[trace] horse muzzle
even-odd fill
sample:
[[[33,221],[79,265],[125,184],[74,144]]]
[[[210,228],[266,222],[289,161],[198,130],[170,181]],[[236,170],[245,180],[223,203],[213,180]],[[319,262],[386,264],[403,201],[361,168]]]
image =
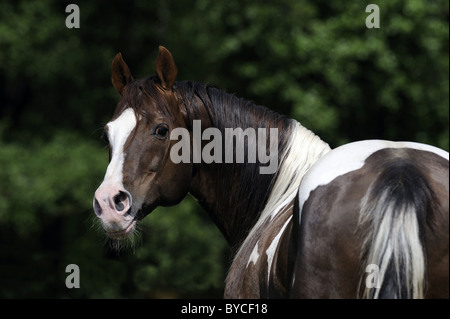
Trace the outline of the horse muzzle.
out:
[[[107,236],[113,238],[123,238],[130,234],[135,228],[137,220],[135,215],[133,217],[131,206],[132,208],[132,196],[128,191],[114,187],[101,185],[95,193],[93,204],[94,212],[100,219]]]

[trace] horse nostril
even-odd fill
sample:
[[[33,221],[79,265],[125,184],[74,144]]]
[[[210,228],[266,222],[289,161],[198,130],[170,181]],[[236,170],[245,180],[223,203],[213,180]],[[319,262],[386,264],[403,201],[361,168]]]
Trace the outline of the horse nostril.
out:
[[[113,200],[114,200],[114,202],[116,210],[120,212],[124,210],[125,206],[124,207],[124,202],[127,198],[127,194],[124,192],[120,191],[119,194],[116,195]]]
[[[98,201],[97,200],[96,198],[94,201],[94,211],[97,216],[100,216],[102,213],[102,209]]]

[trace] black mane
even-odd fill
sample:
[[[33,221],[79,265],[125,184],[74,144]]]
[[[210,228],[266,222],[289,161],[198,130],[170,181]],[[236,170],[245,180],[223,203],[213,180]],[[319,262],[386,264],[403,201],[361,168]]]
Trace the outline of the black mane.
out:
[[[243,99],[211,85],[194,82],[184,81],[175,83],[177,91],[186,107],[188,120],[188,126],[192,124],[192,120],[200,118],[204,107],[214,127],[218,128],[225,137],[225,128],[254,128],[257,133],[257,128],[278,128],[278,164],[290,137],[292,120],[265,107]],[[253,219],[260,214],[266,204],[278,173],[270,174],[260,174],[258,160],[257,163],[226,163],[216,164],[217,180],[222,182],[216,184],[216,193],[223,198],[217,201],[217,205],[226,205],[226,207],[213,207],[213,211],[228,211],[247,212],[244,214],[235,214],[235,216],[244,216],[249,219]],[[243,230],[239,237],[245,238],[248,230]],[[269,134],[267,134],[267,154],[269,151]],[[247,156],[247,144],[245,144],[245,153]],[[244,222],[236,220],[237,223]],[[199,99],[201,103],[197,103]]]

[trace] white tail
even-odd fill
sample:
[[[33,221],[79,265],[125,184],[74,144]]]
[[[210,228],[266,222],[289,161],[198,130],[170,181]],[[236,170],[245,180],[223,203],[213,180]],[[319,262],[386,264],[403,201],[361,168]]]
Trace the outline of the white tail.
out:
[[[362,201],[359,222],[359,229],[364,237],[362,256],[363,265],[364,270],[368,265],[376,265],[378,269],[377,278],[378,286],[367,285],[364,274],[361,279],[359,294],[362,298],[423,298],[426,286],[426,256],[424,252],[424,241],[423,236],[427,213],[432,213],[429,209],[433,194],[427,182],[414,165],[404,161],[394,163],[385,169],[371,186]]]

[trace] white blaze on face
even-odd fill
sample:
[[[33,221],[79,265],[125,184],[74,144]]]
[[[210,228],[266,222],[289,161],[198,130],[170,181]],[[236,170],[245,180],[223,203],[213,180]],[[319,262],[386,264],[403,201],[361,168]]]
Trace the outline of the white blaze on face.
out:
[[[137,122],[135,112],[131,108],[127,108],[117,119],[107,124],[108,128],[108,136],[112,150],[112,156],[106,172],[104,180],[101,186],[106,183],[111,184],[117,184],[121,187],[123,187],[122,182],[122,173],[124,160],[125,156],[124,151],[124,146],[130,134],[134,129]]]
[[[108,166],[103,182],[95,192],[93,205],[95,213],[101,220],[102,225],[109,237],[116,238],[123,238],[133,231],[136,224],[135,217],[131,212],[132,202],[131,194],[123,187],[123,167],[125,158],[124,147],[126,142],[137,123],[134,111],[128,108],[115,120],[107,124],[107,132],[110,143],[111,151],[111,161]]]

